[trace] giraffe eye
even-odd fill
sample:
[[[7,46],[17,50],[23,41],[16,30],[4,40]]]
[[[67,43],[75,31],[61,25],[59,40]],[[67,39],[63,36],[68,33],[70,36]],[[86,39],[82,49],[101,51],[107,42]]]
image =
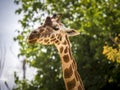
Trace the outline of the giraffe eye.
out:
[[[53,29],[55,30],[59,30],[59,27],[58,26],[54,26]]]

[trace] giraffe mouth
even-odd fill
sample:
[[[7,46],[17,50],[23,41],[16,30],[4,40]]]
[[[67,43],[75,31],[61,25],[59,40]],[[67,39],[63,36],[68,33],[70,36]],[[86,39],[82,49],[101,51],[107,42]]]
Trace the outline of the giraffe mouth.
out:
[[[34,39],[29,40],[28,38],[28,43],[32,44],[36,43],[37,39],[36,37],[35,39]]]

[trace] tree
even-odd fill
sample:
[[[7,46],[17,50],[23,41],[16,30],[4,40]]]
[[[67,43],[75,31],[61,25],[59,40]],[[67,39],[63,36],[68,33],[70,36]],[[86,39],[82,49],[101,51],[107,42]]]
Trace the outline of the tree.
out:
[[[17,4],[21,6],[21,7],[16,10],[16,14],[19,14],[23,13],[24,14],[23,19],[19,20],[19,21],[23,28],[23,32],[19,32],[18,30],[19,34],[17,37],[13,38],[18,41],[19,45],[21,46],[20,50],[20,54],[17,56],[25,56],[30,65],[38,69],[37,73],[35,76],[34,80],[30,81],[26,81],[26,80],[21,81],[18,79],[16,79],[16,83],[18,83],[18,86],[26,85],[26,89],[25,90],[38,90],[64,90],[64,84],[62,78],[60,64],[60,60],[57,51],[54,47],[55,46],[43,46],[38,44],[34,45],[28,45],[26,41],[27,37],[31,30],[35,28],[35,25],[41,24],[43,23],[46,16],[46,15],[50,15],[54,13],[61,13],[63,14],[62,21],[67,27],[75,28],[82,34],[78,36],[71,38],[70,39],[72,43],[72,48],[73,54],[77,62],[79,71],[85,85],[86,90],[99,90],[112,88],[110,87],[113,86],[113,90],[115,88],[120,88],[120,75],[119,77],[120,71],[119,72],[120,66],[120,64],[118,64],[115,59],[114,62],[107,60],[110,58],[106,58],[103,54],[107,55],[105,54],[107,53],[102,53],[104,52],[106,43],[107,43],[108,47],[112,47],[118,50],[116,46],[114,46],[114,42],[111,39],[111,37],[115,37],[119,35],[120,33],[120,12],[119,14],[120,6],[120,1],[118,0],[63,0],[58,0],[60,1],[54,0],[14,0],[15,4]],[[111,52],[106,48],[107,52]],[[113,53],[113,56],[117,54]],[[18,87],[19,88],[18,90],[23,87]]]

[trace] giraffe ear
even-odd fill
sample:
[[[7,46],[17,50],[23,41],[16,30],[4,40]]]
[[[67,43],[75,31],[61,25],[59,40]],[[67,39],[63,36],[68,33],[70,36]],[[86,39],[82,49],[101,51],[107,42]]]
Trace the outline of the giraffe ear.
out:
[[[65,30],[65,31],[68,35],[69,36],[75,36],[81,34],[77,31],[72,29],[70,30]]]
[[[50,17],[47,17],[45,21],[44,26],[52,26],[52,22]]]

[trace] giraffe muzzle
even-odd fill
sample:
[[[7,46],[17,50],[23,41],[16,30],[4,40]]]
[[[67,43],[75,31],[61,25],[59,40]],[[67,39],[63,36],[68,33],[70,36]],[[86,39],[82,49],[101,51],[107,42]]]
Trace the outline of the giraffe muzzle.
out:
[[[32,44],[36,43],[37,39],[39,38],[39,34],[38,31],[34,30],[35,31],[32,31],[28,38],[28,43]]]

